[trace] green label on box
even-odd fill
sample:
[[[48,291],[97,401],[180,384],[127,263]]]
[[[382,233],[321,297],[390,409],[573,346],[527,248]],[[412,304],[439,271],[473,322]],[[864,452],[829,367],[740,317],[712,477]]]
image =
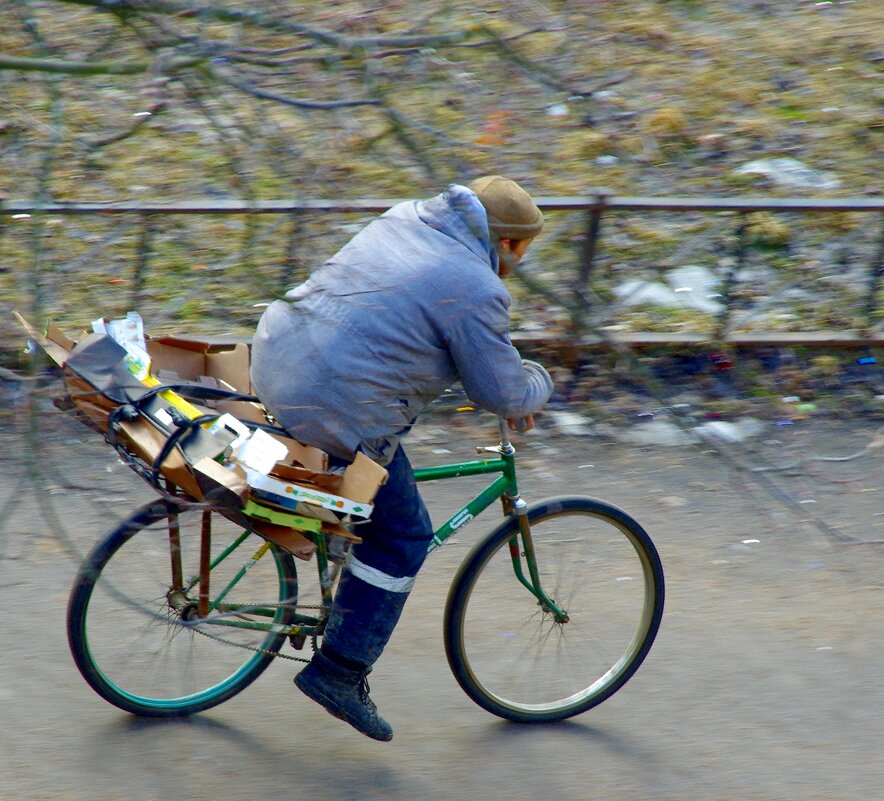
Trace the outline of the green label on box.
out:
[[[279,525],[318,533],[321,529],[321,520],[313,518],[308,518],[279,510],[271,509],[256,503],[252,500],[247,500],[243,511],[246,515],[254,517]]]

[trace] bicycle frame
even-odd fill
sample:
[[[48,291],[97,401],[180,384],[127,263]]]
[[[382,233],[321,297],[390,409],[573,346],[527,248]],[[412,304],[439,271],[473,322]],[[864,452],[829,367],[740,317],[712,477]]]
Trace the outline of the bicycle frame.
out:
[[[428,556],[456,532],[499,499],[502,503],[504,515],[516,515],[519,523],[519,535],[510,539],[510,554],[516,579],[537,599],[540,606],[554,616],[558,622],[567,622],[567,614],[554,603],[542,589],[527,518],[525,502],[519,497],[515,461],[515,449],[509,441],[505,420],[500,419],[500,446],[477,448],[479,452],[495,453],[497,457],[414,469],[414,476],[417,483],[476,475],[499,474],[495,479],[449,518],[436,530],[428,547]],[[321,632],[332,598],[327,542],[325,533],[319,532],[313,535],[317,546],[316,556],[324,615],[317,617],[297,614],[295,625],[285,628],[290,637],[302,639]],[[208,601],[208,575],[202,576],[200,619],[210,608],[233,614],[246,611],[250,614],[273,616],[274,609],[246,608],[222,602],[225,596],[257,559],[261,558],[270,547],[266,542],[212,602]],[[254,621],[246,622],[223,617],[200,621],[220,625],[268,630],[279,630],[275,624]],[[209,567],[207,573],[235,550],[245,537],[235,540]],[[527,568],[527,577],[521,563],[524,558]]]
[[[497,459],[478,460],[414,469],[414,478],[418,482],[495,473],[501,474],[436,530],[428,548],[428,554],[432,553],[459,529],[486,509],[498,499],[502,501],[504,515],[514,514],[518,519],[523,548],[519,548],[518,538],[514,536],[510,541],[510,553],[514,572],[519,582],[535,596],[542,607],[553,615],[557,622],[567,622],[568,616],[542,589],[528,521],[525,512],[528,505],[519,497],[515,463],[515,449],[509,440],[506,421],[499,417],[500,445],[495,448],[477,448],[479,452],[493,452],[499,454]],[[529,577],[525,576],[522,566],[522,557],[527,564]]]

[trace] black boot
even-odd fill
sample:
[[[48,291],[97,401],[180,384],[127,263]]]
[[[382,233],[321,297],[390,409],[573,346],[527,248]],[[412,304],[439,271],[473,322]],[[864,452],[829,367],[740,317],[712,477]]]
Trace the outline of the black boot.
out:
[[[316,652],[312,660],[294,679],[295,685],[310,698],[320,704],[332,715],[348,723],[362,733],[376,740],[389,741],[394,735],[390,725],[378,715],[376,706],[370,698],[366,677],[372,668],[353,670],[336,663],[320,652]]]

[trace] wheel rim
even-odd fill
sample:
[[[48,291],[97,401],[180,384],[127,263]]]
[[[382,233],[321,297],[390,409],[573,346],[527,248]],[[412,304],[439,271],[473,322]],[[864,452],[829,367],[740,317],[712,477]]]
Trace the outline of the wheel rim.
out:
[[[112,702],[134,710],[176,711],[202,709],[229,696],[264,668],[271,652],[278,649],[283,636],[278,631],[260,632],[209,623],[185,622],[169,603],[171,566],[167,519],[161,516],[125,539],[106,562],[85,603],[81,630],[82,651],[97,690]],[[289,593],[283,561],[275,552],[269,552],[253,565],[224,602],[261,605],[272,608]],[[183,575],[198,575],[200,511],[179,514]],[[249,534],[235,552],[212,571],[212,591],[219,590],[263,543],[260,538]],[[243,529],[213,514],[213,560]],[[208,616],[235,622],[258,619],[280,625],[292,615],[289,607],[277,606],[273,618],[227,612]],[[196,599],[199,591],[194,587],[189,596]]]
[[[603,701],[628,679],[646,653],[660,616],[655,614],[656,580],[650,558],[631,530],[613,519],[583,510],[549,512],[530,521],[543,589],[570,617],[560,625],[514,577],[507,537],[502,537],[477,569],[464,599],[459,643],[464,669],[480,701],[529,717],[562,716],[570,710],[582,711]]]

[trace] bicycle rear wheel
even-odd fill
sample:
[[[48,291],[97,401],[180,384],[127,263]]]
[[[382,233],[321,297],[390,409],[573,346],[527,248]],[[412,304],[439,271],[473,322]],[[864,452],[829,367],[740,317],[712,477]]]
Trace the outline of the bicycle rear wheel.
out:
[[[547,722],[565,719],[598,705],[625,684],[645,658],[658,631],[663,609],[664,583],[661,563],[653,543],[639,524],[616,507],[587,498],[551,498],[527,509],[542,589],[569,617],[560,623],[515,576],[510,544],[518,542],[517,554],[522,546],[516,519],[510,518],[474,547],[458,571],[447,599],[444,624],[446,655],[457,681],[471,699],[495,715],[518,722]]]
[[[78,571],[68,605],[68,639],[76,665],[89,685],[106,700],[127,712],[150,717],[174,717],[192,714],[220,704],[248,686],[267,668],[287,636],[281,630],[295,618],[297,594],[296,570],[292,557],[269,544],[255,560],[265,541],[218,514],[199,508],[174,509],[161,501],[142,508],[95,546]],[[212,567],[208,599],[218,605],[204,619],[199,616],[200,541],[209,525]],[[223,598],[218,596],[243,567],[249,568]],[[248,628],[257,622],[271,630]],[[177,567],[182,575],[173,579]],[[172,558],[179,551],[180,561]]]

